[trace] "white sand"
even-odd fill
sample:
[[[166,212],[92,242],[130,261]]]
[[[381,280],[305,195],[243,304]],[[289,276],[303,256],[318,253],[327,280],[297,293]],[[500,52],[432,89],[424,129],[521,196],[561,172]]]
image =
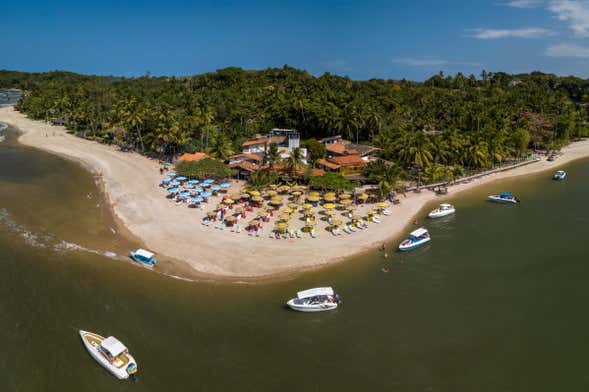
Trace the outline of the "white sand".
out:
[[[0,108],[0,122],[9,123],[24,133],[19,140],[24,144],[77,160],[102,177],[105,191],[113,206],[113,211],[131,233],[136,236],[151,250],[159,254],[188,263],[196,273],[230,277],[260,277],[307,269],[335,262],[351,255],[375,248],[384,242],[404,233],[405,228],[424,205],[439,197],[429,191],[401,197],[401,205],[390,207],[394,215],[382,218],[382,224],[371,224],[367,230],[335,237],[326,231],[318,230],[319,237],[313,240],[306,234],[303,239],[279,240],[268,239],[268,235],[273,223],[264,224],[264,237],[250,237],[244,232],[239,234],[231,233],[227,228],[223,231],[201,225],[202,212],[182,206],[176,206],[166,198],[164,189],[157,187],[161,179],[158,163],[135,153],[124,153],[113,147],[86,140],[67,134],[64,128],[50,125],[43,122],[30,120],[10,107]],[[451,187],[448,197],[481,184],[503,178],[533,173],[554,168],[573,160],[589,156],[589,140],[570,145],[563,150],[564,155],[555,162],[542,161],[512,170],[487,176],[472,182]],[[186,271],[176,271],[178,275],[186,275]]]

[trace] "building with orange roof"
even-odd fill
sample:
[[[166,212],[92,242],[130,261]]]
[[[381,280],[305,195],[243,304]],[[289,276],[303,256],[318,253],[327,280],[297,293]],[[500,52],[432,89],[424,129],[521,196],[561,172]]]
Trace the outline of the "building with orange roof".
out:
[[[181,161],[188,161],[197,162],[210,157],[207,153],[199,152],[197,152],[192,154],[188,153],[185,153],[181,156],[180,156],[178,160]]]

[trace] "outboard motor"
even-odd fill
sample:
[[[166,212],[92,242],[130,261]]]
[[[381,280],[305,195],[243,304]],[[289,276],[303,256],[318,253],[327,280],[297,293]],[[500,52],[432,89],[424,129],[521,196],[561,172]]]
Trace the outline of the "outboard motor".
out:
[[[339,294],[336,293],[334,296],[334,301],[339,304],[342,303],[341,299],[339,295]]]

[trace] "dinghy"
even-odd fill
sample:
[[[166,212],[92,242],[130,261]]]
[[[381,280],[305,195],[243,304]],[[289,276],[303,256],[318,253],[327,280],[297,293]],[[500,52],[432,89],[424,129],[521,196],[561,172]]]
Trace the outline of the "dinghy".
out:
[[[566,177],[566,172],[562,170],[558,170],[553,176],[553,180],[558,180],[556,181],[564,180]]]
[[[488,196],[488,199],[493,202],[500,203],[509,203],[516,204],[520,202],[520,201],[517,197],[513,196],[508,192],[503,192],[502,194],[498,195],[492,195]]]
[[[293,310],[304,312],[318,312],[336,309],[341,301],[339,295],[334,293],[333,289],[330,287],[321,287],[319,288],[314,288],[298,292],[297,297],[289,300],[286,304]]]
[[[154,266],[157,262],[157,261],[154,257],[154,253],[148,251],[144,249],[139,249],[136,251],[131,253],[130,255],[132,259],[138,262],[150,267]]]
[[[445,203],[438,205],[440,206],[433,210],[428,214],[429,219],[430,218],[438,218],[450,215],[455,213],[455,207],[450,204]]]
[[[119,340],[112,336],[105,338],[97,334],[81,330],[79,332],[85,347],[91,356],[102,366],[112,374],[119,379],[126,379],[130,377],[135,379],[137,371],[137,365],[134,359],[129,353],[128,349]]]
[[[414,249],[430,241],[431,237],[427,229],[423,228],[419,228],[410,233],[410,236],[403,240],[399,246],[399,251],[406,251]]]

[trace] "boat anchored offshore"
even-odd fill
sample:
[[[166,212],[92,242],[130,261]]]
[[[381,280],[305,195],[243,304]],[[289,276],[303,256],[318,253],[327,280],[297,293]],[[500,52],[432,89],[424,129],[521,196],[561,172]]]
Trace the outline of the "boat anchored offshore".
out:
[[[138,262],[148,266],[154,266],[157,262],[157,261],[154,257],[154,253],[148,251],[144,249],[139,249],[136,251],[131,253],[130,255],[132,259]]]
[[[564,180],[566,177],[566,172],[562,170],[558,170],[553,176],[553,180]]]
[[[429,219],[430,218],[438,218],[450,215],[455,213],[455,207],[450,204],[445,203],[438,205],[440,206],[433,210],[428,214]]]
[[[86,331],[80,330],[79,333],[86,348],[90,355],[102,366],[112,374],[119,379],[126,379],[130,377],[135,381],[137,370],[137,365],[134,359],[129,353],[127,347],[122,344],[119,340],[112,336],[105,338],[99,335]]]
[[[333,289],[330,287],[321,287],[319,288],[314,288],[298,292],[297,297],[289,300],[286,304],[293,310],[304,312],[318,312],[336,309],[341,301],[339,295],[334,293]]]
[[[492,195],[488,196],[488,199],[493,202],[500,203],[511,203],[515,204],[520,202],[520,201],[517,197],[513,196],[508,192],[503,192],[502,194],[498,195]]]
[[[402,241],[398,248],[402,251],[406,251],[414,249],[430,241],[431,237],[427,229],[423,228],[419,228],[410,233],[409,237]]]

